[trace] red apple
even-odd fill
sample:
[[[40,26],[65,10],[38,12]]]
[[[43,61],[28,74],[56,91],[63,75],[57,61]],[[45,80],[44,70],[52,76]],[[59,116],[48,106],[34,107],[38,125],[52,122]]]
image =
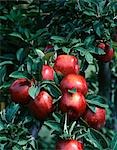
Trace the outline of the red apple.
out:
[[[103,43],[101,43],[97,46],[100,48],[104,50],[105,48],[105,44]]]
[[[45,80],[54,80],[54,70],[51,66],[47,65],[43,65],[42,70],[42,79]]]
[[[31,81],[25,78],[22,78],[18,79],[12,83],[11,87],[10,85],[9,92],[10,92],[11,98],[13,102],[18,103],[25,104],[29,102],[31,98],[29,95],[28,91],[31,86]]]
[[[44,52],[45,50],[45,52],[50,50],[54,47],[52,45],[48,44],[45,48]]]
[[[83,150],[84,148],[83,149],[83,145],[80,141],[74,140],[61,140],[57,142],[55,150]]]
[[[114,55],[114,49],[109,47],[111,46],[108,44],[101,43],[97,46],[100,48],[104,50],[105,54],[101,55],[96,55],[96,59],[97,59],[103,62],[107,62],[111,61]]]
[[[34,101],[31,101],[28,105],[29,110],[33,113],[31,114],[34,114],[35,117],[41,120],[45,120],[53,110],[53,99],[46,91],[43,91],[39,92],[39,93],[36,97]]]
[[[71,73],[77,74],[79,71],[79,67],[77,58],[73,56],[69,55],[60,55],[56,58],[54,66],[54,70],[58,73],[59,73],[64,76],[65,76]]]
[[[96,107],[96,112],[95,113],[93,112],[89,109],[85,112],[84,116],[84,120],[88,123],[90,127],[97,129],[99,129],[103,126],[104,126],[106,118],[106,113],[105,109]]]
[[[72,93],[65,92],[62,96],[60,102],[60,110],[65,113],[67,112],[69,118],[73,120],[75,120],[79,118],[85,111],[86,107],[86,101],[84,97],[80,92]]]
[[[75,74],[70,74],[66,76],[65,76],[62,80],[60,84],[60,87],[63,93],[69,90],[71,90],[75,88],[76,88],[77,91],[83,93],[81,94],[86,95],[87,91],[88,93],[88,88],[85,78],[83,76]]]

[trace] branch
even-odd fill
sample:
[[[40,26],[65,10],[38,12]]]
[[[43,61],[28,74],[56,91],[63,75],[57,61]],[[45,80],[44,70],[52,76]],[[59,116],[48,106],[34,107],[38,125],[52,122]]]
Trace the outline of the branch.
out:
[[[107,103],[110,101],[110,97],[111,87],[111,72],[109,64],[110,65],[109,61],[108,63],[98,62],[99,68],[98,78],[99,86],[99,95],[100,95],[106,99]]]
[[[39,122],[34,122],[34,124],[32,126],[31,130],[32,138],[35,140],[38,136],[38,134],[43,124],[43,122],[37,121]]]

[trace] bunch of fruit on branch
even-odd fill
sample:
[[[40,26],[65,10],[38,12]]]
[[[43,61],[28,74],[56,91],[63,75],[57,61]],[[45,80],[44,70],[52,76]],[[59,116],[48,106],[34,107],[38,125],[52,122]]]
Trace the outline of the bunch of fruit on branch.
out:
[[[26,78],[20,78],[14,81],[10,87],[9,92],[10,90],[11,99],[13,102],[18,103],[27,107],[28,108],[30,113],[37,119],[41,121],[45,121],[48,117],[50,117],[53,112],[58,111],[59,113],[67,115],[68,122],[77,121],[81,117],[88,125],[88,126],[97,130],[98,130],[105,125],[106,117],[106,112],[105,108],[103,108],[96,106],[95,112],[94,112],[87,106],[89,105],[87,102],[86,96],[88,92],[88,85],[86,80],[85,77],[80,74],[80,67],[78,58],[75,56],[67,54],[59,54],[55,59],[53,65],[43,64],[41,72],[42,79],[42,83],[37,81],[34,79],[30,80]],[[83,150],[84,148],[83,143],[80,139],[78,140],[70,138],[66,138],[68,139],[61,139],[57,141],[56,148],[58,150]],[[43,81],[47,81],[54,82],[55,78],[55,73],[61,77],[57,85],[61,92],[61,94],[57,102],[57,104],[54,103],[53,96],[49,91],[45,90],[45,88],[43,84]],[[105,54],[103,55],[95,55],[95,58],[103,62],[107,62],[111,60],[113,58],[114,52],[112,48],[110,48],[109,44],[105,43],[101,43],[97,46],[104,50]],[[31,90],[31,86],[40,86],[40,90],[38,92],[35,97],[31,97],[29,90],[30,92]],[[53,48],[50,44],[45,49],[46,53],[49,49]]]

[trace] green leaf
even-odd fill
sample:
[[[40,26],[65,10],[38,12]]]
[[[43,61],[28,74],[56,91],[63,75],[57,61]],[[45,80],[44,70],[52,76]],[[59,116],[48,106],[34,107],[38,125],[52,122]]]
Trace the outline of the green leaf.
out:
[[[93,133],[92,134],[90,130],[88,130],[87,134],[84,136],[85,140],[91,144],[92,146],[93,144],[93,147],[98,149],[101,150],[103,149],[102,145],[100,144],[99,139],[96,139],[98,138],[94,136]]]
[[[55,71],[54,74],[54,80],[57,85],[59,84],[59,78],[57,73]]]
[[[52,115],[58,124],[59,123],[60,123],[62,116],[61,114],[54,112],[53,111]]]
[[[90,128],[90,132],[95,139],[97,139],[97,142],[104,148],[108,148],[109,147],[109,143],[105,136],[100,132],[92,128]]]
[[[16,56],[18,61],[22,62],[25,57],[25,53],[24,48],[21,48],[17,51]]]
[[[31,150],[32,150],[32,148],[35,150],[36,148],[36,140],[32,140],[30,141],[29,142],[30,146],[31,144]]]
[[[71,49],[70,48],[62,47],[63,52],[65,52],[66,54],[70,54],[69,53]]]
[[[31,56],[29,55],[28,54],[27,63],[27,70],[29,74],[32,74],[32,68],[33,60]]]
[[[40,57],[34,58],[32,56],[28,55],[27,62],[27,67],[28,73],[32,76],[34,76],[37,81],[43,80],[42,79],[42,71],[43,63],[43,59],[39,58]]]
[[[108,105],[107,104],[103,104],[97,101],[91,101],[87,100],[88,104],[90,104],[103,108],[108,108]]]
[[[1,144],[0,146],[0,150],[5,150],[5,144]]]
[[[11,61],[4,61],[0,63],[0,67],[1,66],[9,64],[13,64],[13,62]]]
[[[52,36],[51,39],[52,40],[56,41],[54,42],[57,43],[64,43],[65,41],[66,40],[62,37],[58,36]]]
[[[61,129],[60,124],[55,121],[51,120],[47,120],[49,121],[44,122],[45,125],[55,131],[61,132]]]
[[[19,143],[18,144],[22,146],[27,144],[27,140],[21,140],[17,142]]]
[[[104,103],[106,103],[106,102],[104,98],[98,95],[94,95],[90,94],[89,95],[88,94],[86,98],[89,105],[93,105],[98,106],[104,108],[108,108],[108,105]]]
[[[54,56],[54,52],[48,52],[48,54],[47,52],[43,58],[44,60],[49,61],[50,58]]]
[[[36,54],[40,57],[38,58],[42,58],[46,55],[39,49],[35,49]]]
[[[83,133],[80,135],[79,133],[77,134],[75,139],[78,140],[87,135],[89,134],[87,133]]]
[[[74,121],[69,128],[69,134],[72,135],[72,133],[75,127],[76,123],[76,121]]]
[[[29,89],[28,94],[29,92],[30,97],[31,96],[34,100],[35,98],[38,94],[40,91],[40,86],[38,86],[32,85]]]
[[[0,131],[4,129],[5,127],[4,128],[4,124],[1,120],[0,123]]]
[[[76,93],[77,91],[77,89],[75,88],[72,89],[67,91],[70,93]]]
[[[98,54],[101,55],[105,54],[104,50],[100,48],[95,48],[98,50]]]
[[[15,71],[13,72],[9,75],[9,77],[16,78],[27,78],[28,76],[28,74],[24,72]]]
[[[16,32],[14,32],[9,34],[9,35],[13,37],[16,37],[24,41],[23,37],[21,36],[22,35]]]
[[[0,19],[3,20],[7,20],[7,17],[5,16],[0,16]]]
[[[4,142],[3,141],[5,142],[9,139],[5,136],[0,136],[0,142]]]
[[[40,29],[36,31],[36,34],[32,34],[31,38],[27,40],[30,41],[35,40],[39,37],[41,37],[45,34],[48,34],[47,28],[42,28],[44,29]]]
[[[69,139],[73,136],[72,135],[65,133],[63,134],[62,135],[61,133],[60,138],[65,139]]]
[[[20,150],[21,148],[18,144],[14,146],[13,145],[12,150]]]
[[[89,35],[91,36],[87,36],[85,39],[84,44],[87,46],[85,47],[89,47],[90,43],[91,45],[95,39],[95,36],[93,35]]]
[[[85,57],[86,61],[90,64],[93,63],[93,57],[88,51],[85,55]]]
[[[93,112],[95,113],[96,111],[96,106],[91,104],[89,104],[87,103],[88,108]]]
[[[112,150],[117,150],[117,134],[116,132],[112,140],[110,145],[111,149]]]
[[[36,70],[36,74],[37,74],[36,78],[39,82],[42,78],[42,74],[43,60],[38,58],[36,58],[38,59],[34,62],[35,66],[33,71],[33,73],[35,69]]]
[[[96,16],[96,14],[92,11],[84,10],[86,11],[82,12],[88,16]]]
[[[0,89],[5,89],[9,87],[10,87],[10,86],[12,82],[13,81],[6,81],[8,82],[4,82],[0,87]]]
[[[58,98],[61,96],[61,92],[59,88],[53,83],[50,81],[43,81],[42,83],[45,89],[47,89],[53,97]]]
[[[19,104],[17,104],[11,103],[10,106],[7,107],[6,112],[6,119],[9,123],[10,122],[14,119],[16,114],[18,111],[20,107]]]
[[[77,46],[77,48],[83,46],[85,44],[83,43],[78,43],[74,45],[73,44],[72,48],[76,48]]]
[[[54,50],[56,51],[61,49],[58,45],[54,45]]]
[[[79,51],[81,56],[83,56],[87,53],[87,49],[86,49],[82,47],[78,47],[74,48],[74,50]]]
[[[4,66],[0,68],[0,86],[2,82],[4,82],[6,74],[6,66]]]
[[[101,22],[100,22],[96,20],[93,24],[94,28],[95,31],[98,36],[100,37],[102,33],[103,28]]]

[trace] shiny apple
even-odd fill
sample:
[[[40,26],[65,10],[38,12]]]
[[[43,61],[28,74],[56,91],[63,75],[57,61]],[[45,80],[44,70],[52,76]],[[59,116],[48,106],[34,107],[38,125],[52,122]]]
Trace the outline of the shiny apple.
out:
[[[71,90],[75,88],[78,92],[80,92],[84,95],[86,95],[88,91],[88,87],[85,79],[83,76],[75,74],[70,74],[66,76],[62,79],[62,80],[60,84],[60,89],[61,89],[63,93],[69,90]]]
[[[55,150],[83,150],[84,148],[83,147],[83,143],[79,142],[81,141],[73,140],[61,140],[57,142]]]
[[[53,99],[46,91],[43,91],[39,92],[39,93],[34,100],[35,101],[31,101],[28,105],[28,109],[29,107],[30,112],[32,112],[32,113],[37,119],[41,120],[45,120],[53,110]]]
[[[47,65],[43,65],[42,70],[42,79],[45,80],[54,80],[54,70],[51,66]]]
[[[64,76],[65,76],[71,73],[77,74],[79,72],[79,68],[78,61],[76,57],[71,55],[60,55],[56,58],[54,66],[54,70],[58,73]]]
[[[95,113],[93,112],[89,109],[85,112],[84,117],[83,117],[86,122],[87,122],[90,127],[97,129],[99,129],[104,126],[106,119],[106,110],[102,108],[96,107],[96,112]]]
[[[31,81],[25,78],[22,78],[15,80],[10,87],[9,90],[11,97],[12,101],[16,103],[18,103],[25,104],[29,102],[31,98],[29,95],[28,91],[31,86]]]
[[[85,111],[86,107],[86,101],[84,96],[79,92],[71,93],[65,92],[62,96],[60,100],[60,109],[63,113],[67,113],[69,118],[73,120],[75,120],[79,118]]]

